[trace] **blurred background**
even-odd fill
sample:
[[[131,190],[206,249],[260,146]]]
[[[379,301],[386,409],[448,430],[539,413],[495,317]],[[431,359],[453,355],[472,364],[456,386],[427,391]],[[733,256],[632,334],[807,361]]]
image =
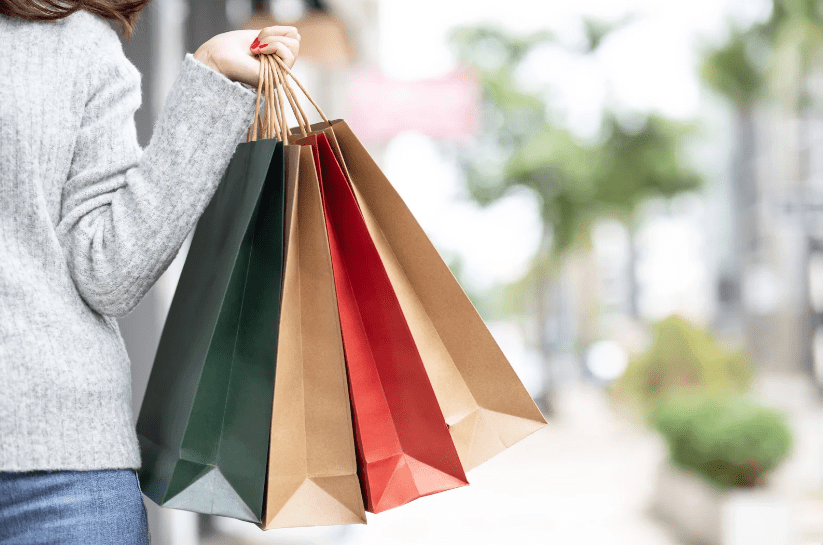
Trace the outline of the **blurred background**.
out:
[[[222,31],[282,24],[298,26],[303,45],[294,72],[331,119],[344,117],[397,188],[463,286],[550,424],[469,474],[470,486],[425,498],[368,519],[368,525],[262,531],[249,523],[157,507],[146,498],[153,542],[159,545],[473,543],[803,545],[823,542],[823,2],[815,0],[691,0],[579,0],[573,3],[526,0],[153,0],[124,49],[143,75],[143,104],[135,117],[144,147],[185,54]],[[120,326],[133,362],[135,416],[139,409],[162,328],[187,251],[187,242],[168,271]]]

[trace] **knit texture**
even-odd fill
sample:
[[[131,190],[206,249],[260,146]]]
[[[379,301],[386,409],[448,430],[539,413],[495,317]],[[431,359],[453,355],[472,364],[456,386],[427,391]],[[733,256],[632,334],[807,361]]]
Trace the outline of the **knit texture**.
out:
[[[118,35],[105,20],[82,10],[55,22],[29,22],[0,15],[0,301],[0,471],[127,468],[139,468],[141,462],[131,405],[130,362],[115,318],[131,311],[172,261],[212,197],[238,143],[242,142],[253,117],[256,93],[246,85],[231,81],[187,53],[154,127],[150,143],[142,150],[137,141],[134,113],[141,104],[140,73],[124,55]]]

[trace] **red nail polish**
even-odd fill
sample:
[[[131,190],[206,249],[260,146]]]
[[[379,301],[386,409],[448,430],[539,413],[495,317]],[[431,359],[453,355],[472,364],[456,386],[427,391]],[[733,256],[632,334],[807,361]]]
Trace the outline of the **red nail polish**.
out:
[[[269,44],[265,43],[267,44],[260,44],[259,47],[262,48],[267,46]]]
[[[252,49],[256,48],[259,43],[259,42],[258,38],[255,38],[255,39],[252,43],[250,47]]]

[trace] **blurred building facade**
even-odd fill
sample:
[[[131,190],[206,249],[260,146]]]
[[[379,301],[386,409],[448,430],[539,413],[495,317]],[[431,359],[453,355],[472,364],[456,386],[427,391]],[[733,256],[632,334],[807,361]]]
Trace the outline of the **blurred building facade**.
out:
[[[747,119],[737,116],[738,152],[734,155],[730,173],[727,212],[732,219],[733,231],[725,270],[733,274],[720,276],[718,294],[721,307],[734,312],[741,326],[742,336],[760,369],[804,375],[819,387],[823,382],[823,255],[823,160],[821,152],[823,141],[823,122],[809,111],[794,111],[778,103],[757,107]]]

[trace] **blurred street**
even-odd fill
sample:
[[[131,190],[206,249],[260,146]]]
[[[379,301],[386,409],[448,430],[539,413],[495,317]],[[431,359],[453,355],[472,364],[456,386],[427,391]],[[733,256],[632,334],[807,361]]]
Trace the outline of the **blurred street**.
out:
[[[711,535],[705,545],[820,545],[823,541],[823,173],[823,14],[818,0],[696,1],[681,5],[644,0],[588,0],[572,4],[514,0],[503,5],[496,1],[288,0],[154,0],[126,51],[143,74],[145,101],[135,120],[145,144],[184,54],[224,30],[293,23],[304,37],[295,73],[331,117],[345,119],[408,206],[469,297],[531,396],[545,407],[549,425],[468,474],[471,486],[431,496],[369,518],[369,524],[265,531],[233,519],[160,508],[146,499],[155,545],[299,544],[303,545],[436,544],[686,545],[690,525]],[[119,321],[133,364],[133,406],[138,415],[160,335],[188,250],[187,245],[134,312]],[[670,458],[681,471],[685,489],[668,489],[668,502],[681,517],[658,518],[650,506],[667,494],[660,477]],[[738,514],[726,508],[730,496],[758,499]],[[758,522],[780,533],[753,535]]]
[[[222,517],[217,519],[217,527],[236,537],[203,541],[203,545],[274,543],[287,544],[381,544],[444,543],[469,544],[531,543],[642,545],[679,545],[662,525],[645,512],[657,465],[665,454],[663,446],[657,437],[616,416],[608,406],[600,389],[582,384],[561,393],[558,418],[545,428],[468,474],[471,486],[417,500],[401,508],[376,515],[368,514],[367,526],[276,530],[264,533],[251,525]]]
[[[214,523],[224,534],[200,541],[204,545],[249,545],[267,543],[289,545],[410,544],[414,543],[497,544],[503,543],[540,544],[686,545],[648,510],[659,465],[666,455],[665,446],[657,435],[618,415],[610,406],[601,388],[580,382],[558,394],[558,413],[548,426],[468,474],[471,486],[417,500],[403,507],[377,515],[368,514],[368,525],[288,529],[263,532],[253,525],[217,516]],[[767,400],[789,409],[800,448],[774,477],[774,487],[793,505],[798,531],[797,545],[819,544],[823,539],[823,495],[815,491],[815,480],[820,478],[821,466],[811,453],[823,453],[823,409],[810,398],[811,393],[795,377],[765,376],[757,386]]]

